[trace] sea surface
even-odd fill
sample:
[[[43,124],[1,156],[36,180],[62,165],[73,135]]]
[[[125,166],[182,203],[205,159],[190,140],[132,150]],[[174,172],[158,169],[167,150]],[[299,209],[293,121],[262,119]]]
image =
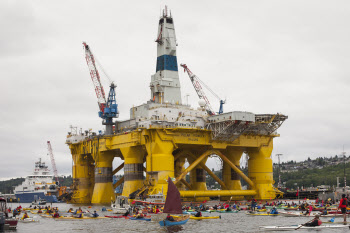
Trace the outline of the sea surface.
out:
[[[28,215],[40,221],[32,223],[18,223],[17,231],[5,231],[8,232],[27,233],[48,232],[53,232],[96,233],[100,233],[109,232],[107,233],[122,232],[130,233],[139,232],[194,232],[198,233],[201,232],[205,233],[212,232],[265,232],[259,229],[259,226],[278,225],[297,225],[311,220],[311,218],[301,217],[266,216],[252,216],[246,215],[246,211],[242,211],[238,213],[203,213],[203,216],[216,216],[221,215],[221,219],[195,220],[189,220],[186,225],[169,227],[160,227],[158,221],[163,219],[164,214],[160,215],[152,215],[152,221],[149,222],[124,219],[115,219],[111,218],[105,219],[71,220],[62,221],[48,218],[43,218],[36,214],[31,214],[30,211]],[[114,215],[109,211],[101,212],[102,206],[95,205],[88,208],[88,206],[76,205],[61,203],[53,203],[53,207],[58,207],[60,211],[66,211],[70,208],[76,209],[81,206],[83,211],[88,210],[92,213],[95,209],[100,216],[109,215]],[[341,229],[324,229],[319,231],[326,232],[344,232],[349,233],[349,228]],[[18,203],[7,203],[10,207],[14,208],[18,206]],[[299,229],[298,232],[317,232],[314,230],[307,230]],[[29,204],[20,204],[24,207],[29,207]],[[322,218],[321,221],[326,221],[331,218]],[[341,221],[342,218],[336,218],[336,221]],[[104,207],[110,208],[108,205]]]

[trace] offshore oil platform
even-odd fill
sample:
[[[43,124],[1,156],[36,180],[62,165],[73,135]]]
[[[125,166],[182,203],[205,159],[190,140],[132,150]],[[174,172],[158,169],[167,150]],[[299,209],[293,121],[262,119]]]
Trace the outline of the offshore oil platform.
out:
[[[175,33],[173,17],[165,9],[159,21],[157,42],[157,58],[156,73],[152,75],[150,84],[151,98],[146,103],[130,108],[130,119],[114,122],[113,119],[118,117],[118,107],[115,97],[115,85],[111,83],[109,95],[106,99],[92,52],[88,45],[84,43],[86,58],[97,96],[99,105],[99,116],[103,119],[103,123],[106,127],[105,133],[69,133],[66,142],[69,146],[73,160],[73,203],[109,203],[115,199],[114,189],[123,183],[122,195],[134,199],[135,197],[167,193],[167,180],[170,176],[178,187],[183,200],[205,200],[211,197],[218,197],[223,200],[239,200],[249,196],[258,199],[274,199],[279,190],[274,187],[273,170],[271,155],[273,147],[273,138],[279,136],[276,131],[288,117],[281,114],[256,114],[249,112],[234,111],[223,113],[223,107],[224,101],[220,100],[220,109],[218,114],[213,110],[205,94],[198,77],[191,72],[186,65],[181,65],[188,74],[199,97],[199,107],[194,108],[182,103],[176,52],[177,43]],[[222,181],[205,165],[209,156],[218,156],[222,161]],[[222,190],[208,190],[206,184],[206,173],[211,176],[220,184]],[[248,154],[248,177],[240,170],[240,159],[243,153]],[[112,176],[124,168],[124,176],[116,184],[112,184]],[[119,167],[113,168],[112,164],[114,157],[119,157],[124,161]],[[241,178],[248,183],[248,190],[243,190],[241,184]],[[189,172],[190,182],[185,179]],[[190,165],[185,168],[186,161]]]

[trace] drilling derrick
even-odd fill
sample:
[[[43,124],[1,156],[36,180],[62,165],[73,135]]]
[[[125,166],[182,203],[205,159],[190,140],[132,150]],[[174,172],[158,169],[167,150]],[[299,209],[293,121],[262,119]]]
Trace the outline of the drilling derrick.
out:
[[[167,181],[168,177],[172,177],[184,200],[207,200],[211,197],[219,197],[223,200],[239,200],[244,198],[273,199],[279,191],[274,186],[271,154],[273,147],[273,139],[279,136],[277,130],[288,117],[282,114],[255,114],[251,112],[233,111],[223,113],[222,105],[226,101],[220,100],[219,114],[215,114],[202,88],[204,84],[185,66],[184,66],[202,103],[195,107],[182,104],[176,49],[177,44],[173,17],[165,9],[158,22],[158,32],[156,36],[157,54],[155,74],[151,76],[150,89],[150,99],[141,105],[133,106],[130,110],[130,119],[116,122],[115,131],[110,134],[101,135],[87,134],[68,134],[66,142],[70,148],[74,162],[73,173],[73,181],[74,193],[71,202],[78,203],[100,203],[107,204],[116,197],[112,190],[123,183],[123,190],[122,195],[130,199],[134,199],[160,193],[166,195],[168,186]],[[222,161],[223,179],[218,178],[206,164],[207,159],[212,156],[218,156]],[[97,81],[97,96],[104,96],[102,87],[99,82],[99,77],[92,54],[88,53],[87,58],[93,80]],[[210,175],[221,186],[221,190],[207,190],[206,181],[206,175]],[[106,115],[106,108],[116,105],[115,98],[109,97],[114,102],[99,100],[100,112]],[[244,152],[248,157],[248,176],[240,170],[240,158]],[[113,186],[111,176],[124,169],[124,176]],[[116,168],[112,169],[112,163],[115,156],[124,161]],[[243,190],[241,184],[241,178],[248,184],[247,190]],[[190,183],[184,178],[189,174]],[[190,166],[185,167],[186,161]],[[130,90],[127,86],[124,90]],[[203,106],[203,98],[206,102]]]
[[[56,184],[58,184],[59,181],[58,176],[58,172],[56,166],[55,159],[53,153],[53,152],[50,141],[47,141],[48,148],[48,152],[50,156],[52,166],[54,174],[55,180],[56,180]]]

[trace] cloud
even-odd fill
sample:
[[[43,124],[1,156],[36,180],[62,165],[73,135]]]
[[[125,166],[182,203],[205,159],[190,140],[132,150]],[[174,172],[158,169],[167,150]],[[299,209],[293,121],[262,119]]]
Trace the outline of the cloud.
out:
[[[281,137],[275,139],[273,155],[278,152],[284,154],[282,160],[303,160],[308,157],[325,156],[339,154],[343,146],[348,147],[350,113],[348,109],[350,98],[349,90],[350,86],[348,65],[350,61],[349,34],[347,28],[349,5],[348,1],[339,1],[335,4],[327,1],[253,1],[249,2],[239,1],[218,3],[210,1],[192,2],[179,1],[168,4],[173,13],[178,43],[178,62],[187,64],[194,73],[222,98],[226,98],[225,111],[242,110],[257,113],[284,113],[290,117],[279,130]],[[1,106],[0,119],[1,158],[7,160],[0,172],[0,178],[24,176],[31,172],[36,159],[41,156],[47,158],[46,140],[51,140],[59,173],[68,175],[71,171],[71,156],[68,146],[64,144],[70,124],[96,131],[102,128],[101,121],[97,116],[97,102],[84,57],[82,41],[87,42],[109,75],[117,84],[117,99],[120,109],[120,119],[128,119],[130,107],[144,103],[150,98],[149,84],[151,75],[155,72],[156,54],[156,38],[160,5],[166,3],[158,1],[140,1],[136,4],[108,1],[68,1],[52,2],[12,1],[0,1],[0,77],[1,83],[0,102]],[[180,80],[182,87],[182,95],[190,94],[189,103],[196,108],[198,99],[186,74],[180,71]],[[219,106],[219,101],[211,96],[210,100],[216,110]],[[108,82],[103,77],[103,84],[108,91]],[[216,166],[215,160],[210,166]]]

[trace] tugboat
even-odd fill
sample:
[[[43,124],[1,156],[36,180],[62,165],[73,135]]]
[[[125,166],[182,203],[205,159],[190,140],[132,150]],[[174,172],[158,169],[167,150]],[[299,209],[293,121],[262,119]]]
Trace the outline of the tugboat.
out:
[[[54,180],[54,176],[50,172],[49,168],[45,164],[45,162],[42,162],[40,158],[39,161],[35,162],[35,166],[34,170],[32,174],[26,177],[25,181],[14,189],[14,193],[16,197],[18,202],[26,203],[30,203],[34,202],[38,200],[44,200],[49,203],[51,202],[53,203],[58,202],[56,195],[58,194],[58,184]]]
[[[7,203],[5,198],[1,197],[0,198],[0,232],[2,232],[4,230],[15,230],[17,226],[18,220],[14,218],[10,218],[8,217],[7,208]]]

